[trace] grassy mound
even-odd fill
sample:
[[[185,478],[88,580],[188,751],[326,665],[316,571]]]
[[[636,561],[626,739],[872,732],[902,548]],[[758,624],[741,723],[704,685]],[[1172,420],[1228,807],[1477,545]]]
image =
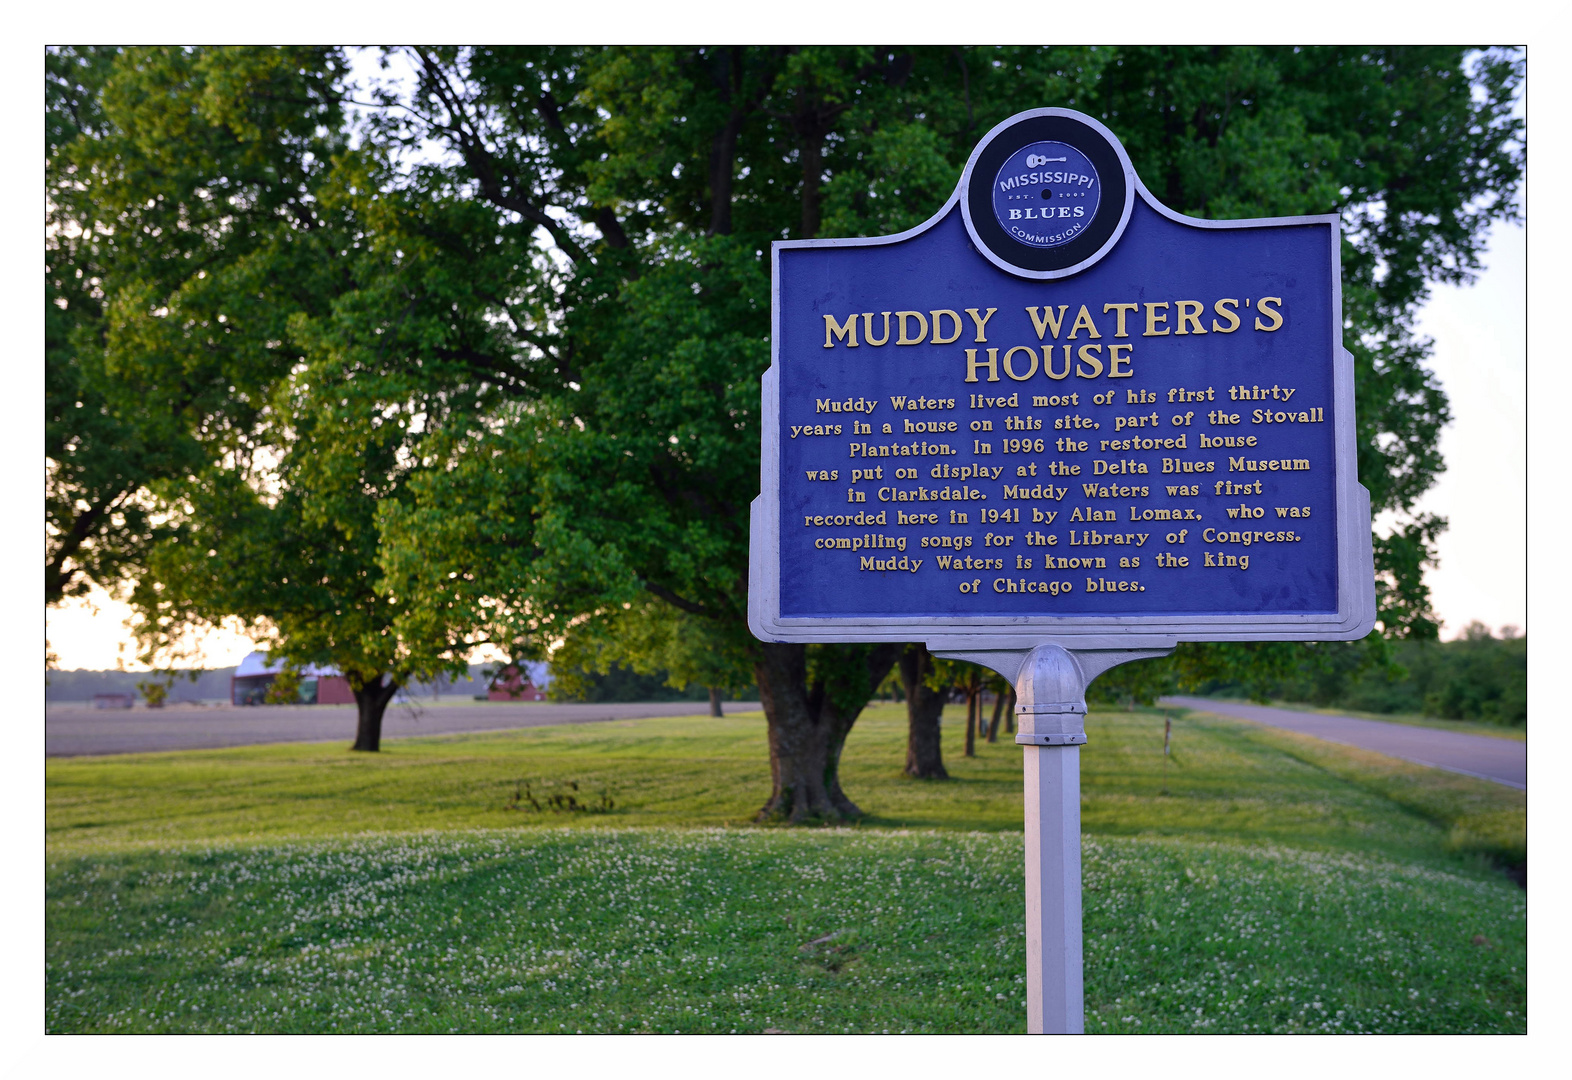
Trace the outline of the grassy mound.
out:
[[[1020,749],[1004,742],[962,759],[958,732],[947,731],[948,783],[901,777],[904,718],[888,708],[872,710],[848,743],[843,777],[870,818],[855,828],[780,831],[745,825],[764,796],[767,765],[760,717],[658,719],[394,742],[383,755],[352,755],[337,747],[294,745],[49,762],[47,1024],[52,1031],[1024,1031]],[[1094,714],[1082,760],[1088,1031],[1523,1031],[1525,894],[1489,865],[1522,856],[1523,793],[1243,723],[1193,714],[1176,721],[1173,759],[1163,765],[1160,712]]]
[[[48,1020],[50,1031],[898,1031],[1024,1031],[1021,841],[1019,835],[868,830],[555,830],[442,833],[67,859],[51,874]],[[1095,1031],[1522,1031],[1524,898],[1513,885],[1357,856],[1108,837],[1085,848],[1088,1030]]]

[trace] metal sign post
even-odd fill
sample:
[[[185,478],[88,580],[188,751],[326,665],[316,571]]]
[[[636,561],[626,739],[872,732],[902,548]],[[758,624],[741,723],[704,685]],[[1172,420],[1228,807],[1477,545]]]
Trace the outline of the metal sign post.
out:
[[[1085,688],[1097,675],[1119,663],[1167,654],[1167,649],[1071,651],[1051,642],[1024,651],[948,652],[939,655],[985,664],[1011,679],[1017,688],[1018,742],[1024,753],[1024,795],[1028,1033],[1036,1034],[1078,1034],[1084,1032],[1082,945],[1079,752],[1085,741]]]
[[[761,494],[752,509],[749,623],[761,640],[799,642],[923,641],[937,655],[985,664],[1015,685],[1025,781],[1029,1030],[1083,1031],[1078,770],[1088,683],[1116,663],[1168,654],[1181,641],[1348,640],[1365,636],[1376,621],[1369,499],[1356,478],[1352,356],[1341,346],[1339,219],[1334,215],[1228,221],[1192,219],[1166,208],[1144,187],[1118,138],[1095,119],[1066,109],[1035,109],[1004,120],[975,147],[953,196],[928,222],[897,236],[777,242],[773,247],[773,361],[762,382]]]
[[[1081,886],[1079,745],[1059,745],[1027,745],[1024,750],[1025,806],[1027,1001],[1028,1034],[1084,1034]]]
[[[1082,955],[1079,748],[1085,741],[1084,674],[1074,655],[1056,644],[1034,648],[1023,664],[1017,692],[1024,704],[1018,740],[1024,750],[1027,978],[1028,1033],[1078,1034],[1084,1032]]]

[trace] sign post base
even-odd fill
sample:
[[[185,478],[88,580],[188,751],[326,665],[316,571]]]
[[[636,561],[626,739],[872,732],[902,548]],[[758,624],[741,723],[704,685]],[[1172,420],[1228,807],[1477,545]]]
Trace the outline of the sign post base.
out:
[[[1079,745],[1024,745],[1027,990],[1027,1029],[1031,1034],[1080,1034],[1084,1032],[1080,824]]]
[[[1094,677],[1122,662],[1166,655],[1170,649],[1072,650],[1048,642],[1030,649],[937,654],[984,664],[1016,683],[1018,733],[1015,741],[1023,746],[1024,768],[1028,1033],[1036,1034],[1084,1034],[1079,749],[1085,742],[1085,688]]]

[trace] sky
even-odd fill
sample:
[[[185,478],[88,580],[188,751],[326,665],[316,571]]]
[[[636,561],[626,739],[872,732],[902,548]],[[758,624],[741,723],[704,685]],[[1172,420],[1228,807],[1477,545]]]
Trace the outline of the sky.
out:
[[[1447,467],[1438,484],[1420,500],[1419,509],[1445,516],[1450,524],[1439,540],[1440,567],[1427,575],[1436,611],[1444,618],[1443,637],[1453,637],[1475,619],[1498,631],[1504,624],[1526,629],[1527,579],[1526,390],[1526,239],[1523,227],[1497,225],[1492,232],[1486,272],[1470,287],[1437,287],[1419,322],[1419,329],[1435,341],[1432,367],[1450,397],[1454,420],[1442,433],[1441,448]]]

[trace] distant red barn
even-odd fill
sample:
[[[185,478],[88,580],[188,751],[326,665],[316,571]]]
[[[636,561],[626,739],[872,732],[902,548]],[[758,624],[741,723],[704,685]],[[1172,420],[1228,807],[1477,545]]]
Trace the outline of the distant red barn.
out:
[[[268,689],[285,666],[282,660],[271,661],[266,652],[252,652],[245,657],[231,678],[231,702],[235,705],[253,705],[263,703]],[[347,679],[333,668],[311,665],[301,668],[302,676],[298,704],[354,704],[354,696]]]

